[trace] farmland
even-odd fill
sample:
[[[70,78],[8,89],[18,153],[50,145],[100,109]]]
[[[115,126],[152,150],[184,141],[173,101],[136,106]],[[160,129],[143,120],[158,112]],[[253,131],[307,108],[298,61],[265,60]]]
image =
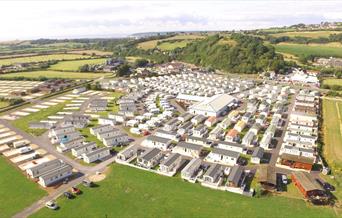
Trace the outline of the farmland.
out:
[[[203,37],[205,36],[197,35],[178,35],[164,39],[156,40],[151,40],[139,43],[137,46],[139,48],[145,50],[152,49],[157,47],[162,50],[172,50],[176,48],[181,48],[186,46],[187,44],[188,43],[194,40],[201,39],[205,38]],[[162,44],[158,45],[158,42]]]
[[[33,71],[31,72],[26,72],[14,73],[4,74],[0,76],[0,78],[13,78],[17,77],[32,78],[46,77],[47,78],[57,78],[76,79],[93,79],[105,76],[109,76],[113,74],[111,73],[91,73],[71,72],[51,71]]]
[[[0,217],[5,218],[10,217],[44,196],[45,194],[44,190],[39,189],[38,185],[30,181],[17,170],[7,162],[4,158],[0,156],[0,197]]]
[[[326,85],[338,85],[342,86],[342,79],[328,78],[330,79],[324,79],[323,84]]]
[[[11,58],[5,59],[0,59],[0,65],[9,65],[17,63],[22,63],[39,62],[43,62],[51,60],[72,60],[79,59],[90,58],[90,56],[77,54],[51,54],[47,55],[41,55],[26,57]]]
[[[338,57],[342,57],[342,47],[338,47],[334,45],[328,44],[317,44],[307,45],[303,44],[287,43],[280,43],[274,46],[277,52],[285,53],[290,54],[297,56],[306,55],[312,55],[320,57],[328,57],[333,56]]]
[[[86,64],[93,65],[98,64],[102,64],[104,63],[106,59],[91,59],[87,60],[80,60],[64,61],[58,62],[58,63],[53,65],[49,68],[50,70],[63,71],[79,71],[79,68],[82,66]]]
[[[342,169],[342,124],[342,101],[337,101],[323,99],[323,118],[324,124],[323,122],[324,140],[324,155],[330,166],[337,170],[341,171]]]
[[[110,173],[105,180],[98,183],[99,187],[92,189],[83,189],[84,193],[72,201],[61,198],[57,201],[61,208],[57,212],[44,208],[31,217],[120,217],[144,217],[148,214],[149,217],[226,217],[228,213],[230,216],[249,217],[272,217],[275,213],[274,208],[277,208],[276,216],[299,217],[334,217],[334,211],[329,208],[308,206],[303,200],[291,199],[283,197],[266,197],[257,199],[245,197],[240,195],[218,191],[211,190],[200,186],[184,182],[177,178],[168,178],[125,166],[113,165]]]
[[[340,31],[295,31],[291,32],[286,32],[271,34],[271,36],[278,37],[286,36],[293,37],[303,37],[314,38],[325,37],[329,37],[329,35],[334,34],[338,34],[342,32]]]

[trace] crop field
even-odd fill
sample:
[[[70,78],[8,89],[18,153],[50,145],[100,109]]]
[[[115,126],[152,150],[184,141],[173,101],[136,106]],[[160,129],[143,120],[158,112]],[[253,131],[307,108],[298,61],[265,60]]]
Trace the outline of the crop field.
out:
[[[72,72],[52,71],[33,71],[31,72],[24,72],[14,73],[4,74],[0,75],[0,78],[13,78],[17,77],[34,78],[44,77],[49,78],[56,78],[75,79],[93,79],[105,76],[109,76],[113,74],[111,73],[90,73]]]
[[[342,33],[341,31],[307,31],[300,32],[302,31],[295,31],[291,32],[287,32],[271,34],[271,36],[278,37],[286,36],[293,37],[303,37],[314,38],[325,37],[329,37],[330,34],[337,34]]]
[[[313,55],[323,57],[328,57],[333,56],[338,57],[342,57],[342,47],[338,47],[332,46],[328,44],[327,45],[323,44],[317,45],[319,44],[306,45],[302,44],[288,43],[280,43],[276,45],[274,45],[277,52],[286,53],[291,54],[296,56],[307,55]]]
[[[308,217],[312,218],[317,217],[335,217],[333,210],[326,207],[314,207],[307,204],[302,200],[282,197],[275,197],[251,198],[227,192],[213,190],[203,187],[198,184],[193,184],[181,181],[180,177],[169,178],[126,166],[114,164],[111,168],[111,172],[106,179],[98,183],[98,187],[92,189],[81,187],[84,193],[73,200],[68,200],[64,198],[60,198],[56,201],[60,206],[59,211],[54,211],[44,208],[31,216],[36,218],[55,217],[63,218],[68,217],[149,217],[256,217]]]
[[[104,63],[106,59],[102,58],[104,59],[93,59],[81,60],[63,61],[58,62],[57,64],[51,65],[49,69],[51,70],[62,71],[78,71],[80,67],[86,64],[93,65],[98,64],[102,64]]]
[[[333,78],[329,79],[324,79],[323,84],[326,85],[338,85],[342,86],[342,79],[338,79]]]
[[[12,216],[26,207],[30,205],[44,196],[47,193],[38,187],[40,186],[29,180],[22,174],[5,160],[4,157],[0,156],[0,218],[8,218]]]
[[[324,145],[323,150],[325,158],[331,167],[339,171],[342,171],[342,101],[336,101],[324,99],[323,102],[323,123]]]
[[[0,59],[0,65],[9,65],[17,63],[23,63],[38,62],[42,62],[52,60],[73,60],[77,59],[90,58],[90,56],[77,54],[51,54],[47,55],[40,55],[28,57],[9,58],[7,59]]]

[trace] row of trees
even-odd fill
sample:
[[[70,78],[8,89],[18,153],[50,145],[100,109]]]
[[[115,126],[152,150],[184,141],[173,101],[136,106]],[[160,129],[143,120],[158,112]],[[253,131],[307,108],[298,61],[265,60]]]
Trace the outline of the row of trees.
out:
[[[298,36],[293,37],[287,36],[285,36],[275,37],[271,35],[267,35],[265,36],[265,40],[267,40],[271,43],[273,44],[277,44],[283,42],[289,42],[302,44],[317,43],[321,43],[338,42],[342,43],[342,33],[338,34],[330,34],[329,37],[322,37],[314,38]]]

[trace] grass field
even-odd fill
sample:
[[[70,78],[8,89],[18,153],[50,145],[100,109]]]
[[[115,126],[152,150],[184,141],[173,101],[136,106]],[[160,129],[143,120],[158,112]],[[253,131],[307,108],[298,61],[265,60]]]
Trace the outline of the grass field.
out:
[[[38,62],[42,62],[52,60],[70,60],[86,58],[90,58],[91,57],[86,55],[72,54],[51,54],[49,55],[42,55],[27,57],[12,58],[6,59],[0,59],[0,65],[10,65],[16,63],[23,63]]]
[[[79,68],[84,65],[86,64],[93,65],[98,64],[102,64],[104,63],[106,59],[102,58],[104,59],[97,59],[79,60],[65,61],[61,61],[58,63],[51,66],[50,67],[49,69],[51,70],[62,71],[79,71]]]
[[[291,199],[283,197],[250,198],[235,194],[221,191],[217,191],[202,187],[197,184],[193,184],[181,181],[179,177],[171,178],[132,168],[126,166],[114,165],[111,168],[111,172],[106,179],[98,183],[99,187],[91,189],[82,187],[84,193],[73,200],[67,200],[63,198],[58,199],[58,203],[61,208],[57,211],[52,211],[44,208],[32,216],[37,218],[54,217],[64,218],[71,217],[152,217],[302,217],[335,217],[334,212],[331,208],[314,207],[306,204],[303,200]]]
[[[167,50],[172,50],[176,48],[181,48],[186,46],[187,44],[188,43],[194,40],[201,39],[205,38],[205,36],[197,35],[178,35],[164,39],[158,40],[151,40],[139,43],[137,46],[140,49],[146,50],[156,48],[158,43],[159,42],[163,42],[158,47],[162,50],[166,51]],[[181,41],[173,42],[167,42],[172,40],[179,40]]]
[[[0,109],[6,107],[10,105],[9,102],[5,101],[0,101]]]
[[[331,167],[338,171],[342,171],[342,101],[336,101],[324,99],[323,102],[323,121],[324,147],[323,152],[324,156]]]
[[[342,33],[342,31],[305,31],[301,32],[297,31],[292,31],[294,32],[285,32],[281,33],[271,34],[271,36],[278,37],[286,36],[293,37],[303,37],[314,38],[325,37],[329,37],[330,34],[337,34]]]
[[[0,75],[0,78],[10,78],[19,77],[32,78],[36,78],[43,77],[52,78],[81,79],[93,79],[98,78],[104,76],[110,76],[114,74],[110,73],[91,73],[71,72],[51,71],[34,71],[30,72],[26,72],[14,73],[4,74]]]
[[[74,51],[68,51],[68,53],[73,54],[84,54],[91,55],[93,54],[101,56],[102,55],[111,55],[114,53],[110,52],[95,50],[76,50]]]
[[[0,218],[8,218],[12,216],[26,207],[30,205],[44,196],[47,193],[38,187],[40,186],[29,180],[22,174],[5,160],[4,157],[0,156]]]
[[[326,85],[338,85],[342,86],[342,79],[338,79],[333,78],[329,79],[324,79],[323,84]]]
[[[303,44],[287,43],[280,43],[276,45],[274,45],[277,52],[285,53],[290,54],[297,56],[306,55],[313,55],[323,57],[328,57],[333,56],[338,57],[342,57],[342,47],[338,47],[331,44],[319,44],[321,45],[315,44],[307,45]]]
[[[43,109],[38,112],[34,113],[31,113],[31,114],[20,118],[16,120],[12,121],[13,126],[15,126],[17,128],[22,130],[35,136],[38,136],[42,134],[47,130],[45,129],[30,129],[29,126],[29,122],[42,120],[47,119],[48,116],[55,115],[55,114],[63,109],[66,103],[62,103],[54,106],[48,107],[50,108]]]
[[[158,45],[157,47],[163,51],[167,51],[174,50],[176,48],[182,48],[186,46],[190,41],[188,40],[181,40],[183,41],[169,42],[164,42]]]

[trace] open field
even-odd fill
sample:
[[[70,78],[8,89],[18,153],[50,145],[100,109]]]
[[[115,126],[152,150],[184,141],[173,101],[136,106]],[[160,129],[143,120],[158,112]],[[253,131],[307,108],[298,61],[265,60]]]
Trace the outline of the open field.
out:
[[[106,59],[102,58],[104,59],[95,59],[81,60],[65,61],[61,61],[56,64],[50,66],[49,70],[66,71],[78,71],[80,67],[86,64],[93,65],[98,64],[102,64],[104,63]]]
[[[326,85],[338,85],[342,86],[342,79],[338,79],[333,78],[329,79],[324,79],[323,84]]]
[[[324,99],[323,102],[323,124],[324,142],[324,146],[323,150],[325,158],[331,167],[336,170],[342,171],[342,101],[336,101]]]
[[[132,63],[134,63],[136,60],[141,59],[143,58],[136,56],[126,56],[125,58],[127,62]]]
[[[315,44],[307,45],[303,44],[287,43],[280,43],[276,45],[274,45],[277,52],[286,53],[291,54],[296,56],[305,55],[313,55],[323,57],[328,57],[333,56],[338,57],[342,57],[342,47],[337,47],[330,44]]]
[[[59,211],[54,211],[44,208],[32,216],[33,217],[110,217],[217,217],[294,217],[335,217],[334,213],[332,209],[307,205],[303,200],[291,199],[283,197],[266,197],[257,199],[226,192],[212,190],[208,188],[204,188],[197,184],[193,184],[181,181],[178,177],[171,178],[162,176],[125,166],[117,165],[113,165],[110,173],[104,181],[98,182],[99,188],[90,189],[82,187],[84,193],[71,201],[64,198],[58,199],[58,203],[61,207]]]
[[[82,54],[93,55],[93,54],[101,56],[104,55],[110,55],[114,54],[111,52],[96,50],[76,50],[74,51],[68,51],[68,53],[73,54]]]
[[[0,109],[6,107],[10,105],[9,102],[5,101],[0,101]]]
[[[43,77],[52,78],[81,79],[93,79],[98,78],[104,76],[109,76],[113,74],[111,73],[91,73],[71,72],[51,71],[33,71],[31,72],[26,72],[12,73],[0,75],[0,78],[10,78],[19,77],[32,78],[36,78]]]
[[[28,179],[6,161],[4,157],[0,156],[0,217],[5,218],[10,217],[41,198],[46,194],[38,185]]]
[[[293,37],[303,37],[314,38],[325,37],[329,37],[330,34],[337,34],[342,33],[342,31],[302,31],[304,32],[298,31],[295,31],[291,32],[287,32],[271,34],[271,36],[278,37],[286,36]]]
[[[63,109],[66,103],[62,103],[57,105],[49,107],[50,108],[43,109],[38,112],[32,113],[31,114],[12,121],[12,125],[19,129],[20,129],[35,136],[38,136],[42,134],[48,130],[44,129],[30,129],[29,126],[29,122],[42,120],[47,119],[48,116],[55,115],[55,114]]]
[[[160,49],[164,51],[174,50],[176,48],[182,48],[186,46],[190,41],[186,40],[181,40],[183,41],[169,42],[163,42],[157,46]]]
[[[50,54],[48,55],[40,55],[28,57],[11,58],[7,59],[0,59],[0,65],[9,65],[17,63],[23,63],[38,62],[42,62],[52,60],[73,60],[78,59],[89,58],[91,57],[86,55],[72,54]]]
[[[151,40],[139,43],[137,46],[139,48],[145,50],[156,48],[158,43],[159,42],[163,42],[157,47],[159,48],[162,50],[172,50],[176,48],[180,48],[184,47],[190,42],[193,40],[201,39],[205,38],[205,36],[197,35],[178,35],[164,39],[156,40]],[[180,40],[176,42],[167,42],[173,40]]]

